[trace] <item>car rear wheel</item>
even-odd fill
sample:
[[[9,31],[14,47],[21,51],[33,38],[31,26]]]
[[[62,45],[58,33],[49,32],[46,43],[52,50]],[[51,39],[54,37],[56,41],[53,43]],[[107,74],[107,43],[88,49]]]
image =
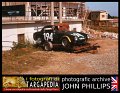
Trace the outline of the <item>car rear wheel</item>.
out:
[[[53,49],[53,44],[50,42],[46,42],[44,45],[44,50],[49,51]]]

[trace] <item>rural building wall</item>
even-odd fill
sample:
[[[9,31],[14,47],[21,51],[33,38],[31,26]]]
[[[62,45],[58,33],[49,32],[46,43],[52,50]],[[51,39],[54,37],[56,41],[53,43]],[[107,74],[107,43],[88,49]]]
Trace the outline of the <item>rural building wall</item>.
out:
[[[38,31],[35,29],[40,28],[42,29],[43,26],[47,25],[47,22],[46,24],[36,23],[25,23],[23,24],[3,24],[2,27],[2,50],[10,50],[13,45],[12,45],[14,40],[14,42],[18,42],[18,34],[24,34],[25,38],[25,40],[27,40],[31,42],[31,43],[35,43],[35,41],[33,39],[33,33]],[[80,32],[82,29],[82,23],[76,23],[72,24],[73,23],[69,24],[70,30],[71,31],[75,29],[76,29],[76,31]]]

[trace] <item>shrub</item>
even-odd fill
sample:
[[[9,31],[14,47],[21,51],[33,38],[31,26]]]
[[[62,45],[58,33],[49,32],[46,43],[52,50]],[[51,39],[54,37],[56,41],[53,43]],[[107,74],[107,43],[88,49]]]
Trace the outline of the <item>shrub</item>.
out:
[[[26,47],[31,48],[33,48],[33,44],[28,41],[24,42],[26,43],[19,43],[13,42],[13,45],[12,50],[24,48],[28,48]]]

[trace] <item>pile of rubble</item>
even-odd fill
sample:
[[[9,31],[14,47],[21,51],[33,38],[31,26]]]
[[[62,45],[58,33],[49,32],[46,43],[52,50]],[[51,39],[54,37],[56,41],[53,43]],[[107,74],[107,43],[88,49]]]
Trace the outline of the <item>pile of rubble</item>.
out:
[[[102,32],[88,28],[84,29],[82,32],[86,33],[87,35],[88,33],[88,37],[93,39],[94,38],[107,38],[114,39],[118,39],[118,33],[108,32]]]
[[[103,38],[107,38],[114,39],[118,39],[118,34],[117,33],[109,32],[102,32],[104,33],[100,36]]]

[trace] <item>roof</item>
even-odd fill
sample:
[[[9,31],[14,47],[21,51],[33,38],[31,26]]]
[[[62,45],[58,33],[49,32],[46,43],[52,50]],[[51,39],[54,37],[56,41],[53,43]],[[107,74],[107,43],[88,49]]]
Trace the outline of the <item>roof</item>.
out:
[[[108,12],[104,10],[99,10],[101,11],[90,11],[93,12],[97,12],[101,13],[104,12]]]

